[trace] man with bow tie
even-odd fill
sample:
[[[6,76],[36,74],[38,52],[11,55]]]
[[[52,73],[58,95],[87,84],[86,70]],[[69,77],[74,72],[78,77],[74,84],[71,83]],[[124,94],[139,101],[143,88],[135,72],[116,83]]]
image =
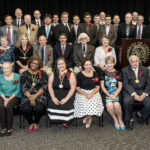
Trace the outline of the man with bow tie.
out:
[[[139,59],[137,56],[133,55],[132,54],[129,58],[129,61],[130,65],[126,67],[122,70],[123,78],[123,105],[125,112],[125,119],[126,125],[128,130],[132,130],[133,126],[133,117],[132,104],[135,103],[141,103],[143,106],[143,108],[139,111],[137,113],[138,120],[141,122],[146,120],[150,114],[150,78],[148,69],[144,67],[139,65]]]

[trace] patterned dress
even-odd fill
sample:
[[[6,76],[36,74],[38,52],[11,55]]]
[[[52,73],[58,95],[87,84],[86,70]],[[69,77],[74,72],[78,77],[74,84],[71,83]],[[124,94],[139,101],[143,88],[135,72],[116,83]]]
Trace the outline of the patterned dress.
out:
[[[13,48],[8,48],[10,49],[4,50],[0,49],[0,64],[3,64],[5,62],[15,62],[15,59],[14,52]],[[2,68],[1,66],[0,69],[0,74],[3,73]],[[13,69],[14,71],[14,68]]]
[[[75,96],[74,108],[75,110],[74,114],[75,118],[79,118],[83,117],[87,115],[92,115],[101,116],[103,112],[103,108],[104,109],[100,93],[98,91],[90,100],[86,98],[87,97],[77,92]],[[88,94],[89,94],[94,90],[96,86],[100,85],[100,82],[98,76],[96,72],[93,72],[93,76],[91,77],[89,77],[85,76],[81,71],[77,76],[77,87],[80,87],[81,90]]]
[[[45,93],[41,95],[36,98],[36,101],[38,101],[44,104],[46,104],[47,100],[47,87],[48,79],[47,75],[44,71],[40,71],[36,74],[34,78],[35,78],[34,82],[34,84],[35,82],[34,87],[32,83],[33,83],[32,74],[30,72],[27,71],[23,72],[20,79],[21,85],[21,87],[23,95],[21,102],[23,105],[27,100],[28,102],[28,98],[23,94],[28,91],[32,94],[33,94],[37,93],[41,88],[44,92]]]
[[[104,71],[102,77],[101,75],[101,80],[104,80],[105,87],[107,90],[109,94],[114,94],[118,88],[118,84],[119,80],[121,83],[122,81],[121,73],[118,71],[116,70],[113,72]],[[106,103],[109,102],[119,102],[119,95],[115,98],[117,99],[111,99],[107,96],[105,94],[105,99]]]

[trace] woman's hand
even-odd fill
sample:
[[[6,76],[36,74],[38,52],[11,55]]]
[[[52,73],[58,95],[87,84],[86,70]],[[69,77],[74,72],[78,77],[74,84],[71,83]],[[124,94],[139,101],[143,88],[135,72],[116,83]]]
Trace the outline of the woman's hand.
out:
[[[10,99],[9,98],[5,98],[4,103],[5,108],[6,107]]]
[[[27,64],[26,66],[21,67],[26,70],[28,69],[28,68]]]
[[[93,94],[91,93],[86,95],[87,99],[89,99],[93,98]]]
[[[103,66],[100,68],[104,71],[106,68]]]
[[[63,98],[60,102],[61,105],[65,104],[68,100],[65,98]]]
[[[116,96],[112,94],[111,93],[109,97],[112,99],[116,99]]]
[[[60,105],[60,104],[59,100],[55,97],[51,99],[53,100],[51,101],[53,101],[55,105]]]
[[[0,67],[3,67],[3,64],[0,64]]]

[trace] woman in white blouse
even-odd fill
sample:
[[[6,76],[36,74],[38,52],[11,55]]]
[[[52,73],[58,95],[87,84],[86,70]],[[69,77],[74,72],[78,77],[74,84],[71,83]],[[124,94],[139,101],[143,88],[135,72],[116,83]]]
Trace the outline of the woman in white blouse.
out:
[[[101,74],[101,71],[104,70],[105,70],[105,58],[108,56],[113,56],[115,59],[115,65],[116,63],[116,56],[115,49],[113,47],[109,46],[109,38],[107,36],[103,36],[102,39],[102,46],[97,47],[95,51],[94,62],[94,67],[96,71],[100,74]]]

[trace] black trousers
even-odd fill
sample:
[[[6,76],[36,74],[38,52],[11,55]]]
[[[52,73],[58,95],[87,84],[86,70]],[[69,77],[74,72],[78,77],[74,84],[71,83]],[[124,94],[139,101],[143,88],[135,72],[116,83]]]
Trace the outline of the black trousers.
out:
[[[35,106],[31,106],[29,101],[25,102],[25,103],[21,105],[21,111],[23,114],[25,118],[28,122],[30,124],[34,123],[38,124],[39,122],[45,107],[46,106],[42,103],[37,101],[36,102]]]
[[[133,104],[135,100],[133,96],[127,95],[128,96],[124,96],[123,101],[123,107],[125,111],[125,120],[126,122],[133,118],[132,104]],[[142,115],[143,120],[146,120],[147,118],[150,114],[150,97],[148,97],[146,96],[144,100],[141,102],[143,105],[143,109],[140,111]]]
[[[13,119],[13,108],[20,100],[20,99],[16,97],[9,101],[6,107],[4,105],[4,101],[2,97],[0,97],[0,118],[2,126],[2,130],[3,129],[7,128],[8,130],[12,129]]]

